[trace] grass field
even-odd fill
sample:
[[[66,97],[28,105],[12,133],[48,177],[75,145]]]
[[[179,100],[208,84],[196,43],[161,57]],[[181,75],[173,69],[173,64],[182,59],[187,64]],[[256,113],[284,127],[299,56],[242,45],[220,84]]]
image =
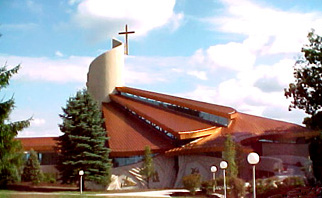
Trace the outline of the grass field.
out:
[[[102,195],[102,193],[86,192],[81,195],[79,193],[71,192],[57,192],[49,193],[29,192],[9,191],[7,190],[0,190],[0,198],[91,198],[95,197],[102,198],[104,197],[109,198],[131,198],[135,197],[133,195],[125,196],[121,196],[119,195],[115,196],[111,194],[109,195]],[[142,197],[144,196],[139,196],[139,198],[149,198],[153,197],[155,198],[155,196],[150,196]],[[190,197],[186,197],[184,198],[188,198]],[[162,197],[161,195],[160,198]]]

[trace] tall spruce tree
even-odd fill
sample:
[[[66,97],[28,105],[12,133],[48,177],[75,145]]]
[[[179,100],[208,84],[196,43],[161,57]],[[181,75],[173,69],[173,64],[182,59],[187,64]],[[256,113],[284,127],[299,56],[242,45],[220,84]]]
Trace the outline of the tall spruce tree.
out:
[[[23,163],[23,157],[22,149],[20,141],[14,139],[16,138],[18,132],[25,128],[29,126],[30,120],[21,121],[15,122],[10,122],[9,116],[14,107],[14,99],[12,98],[3,102],[3,99],[0,103],[0,188],[4,188],[8,183],[20,180],[21,167]],[[20,67],[19,65],[9,70],[8,71],[6,66],[0,67],[0,89],[3,89],[9,85],[9,81],[13,74],[17,73]]]
[[[68,99],[66,107],[61,109],[65,112],[59,116],[63,119],[63,123],[60,125],[60,129],[63,135],[58,138],[58,148],[60,151],[59,163],[57,167],[61,173],[62,178],[61,178],[64,183],[74,183],[79,179],[78,174],[79,170],[83,170],[85,173],[84,175],[87,181],[92,181],[99,184],[106,185],[110,182],[110,171],[111,163],[109,157],[109,149],[105,146],[108,139],[105,129],[103,127],[104,120],[96,102],[85,89],[77,92],[75,97],[71,97]]]

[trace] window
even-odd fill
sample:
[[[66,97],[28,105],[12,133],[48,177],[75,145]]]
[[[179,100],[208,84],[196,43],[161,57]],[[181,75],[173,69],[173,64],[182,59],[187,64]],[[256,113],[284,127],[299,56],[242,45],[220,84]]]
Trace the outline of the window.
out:
[[[229,119],[212,114],[187,108],[188,107],[183,107],[178,105],[172,104],[165,102],[155,100],[144,97],[139,96],[127,93],[121,92],[120,94],[123,96],[147,103],[157,106],[163,107],[170,110],[173,110],[193,116],[204,119],[205,120],[209,122],[210,122],[225,126],[228,126],[229,122]]]

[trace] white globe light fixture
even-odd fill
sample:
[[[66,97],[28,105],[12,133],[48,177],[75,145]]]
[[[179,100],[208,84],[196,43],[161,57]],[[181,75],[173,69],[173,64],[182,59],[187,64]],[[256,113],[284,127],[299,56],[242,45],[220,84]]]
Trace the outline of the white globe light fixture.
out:
[[[82,194],[82,176],[84,175],[84,171],[82,170],[79,171],[80,179],[80,194]]]
[[[225,161],[221,161],[220,164],[220,168],[224,170],[228,167],[228,163]]]
[[[220,167],[223,171],[224,185],[224,198],[228,197],[227,196],[227,192],[226,181],[225,169],[226,170],[228,166],[228,163],[225,161],[221,161],[220,163]]]
[[[216,180],[216,176],[215,175],[217,171],[217,167],[214,165],[212,165],[210,169],[213,174],[213,179],[214,183],[213,184],[213,193],[215,193],[215,191],[216,185],[215,187]]]
[[[256,180],[255,173],[256,175],[255,165],[259,163],[260,159],[259,155],[257,153],[253,152],[252,152],[248,154],[247,159],[248,163],[252,165],[253,165],[253,197],[256,198]]]
[[[83,176],[84,175],[84,171],[82,170],[80,170],[79,173],[80,176]]]
[[[213,173],[217,172],[217,168],[214,164],[212,167],[211,165],[211,172]]]
[[[258,154],[254,152],[252,152],[248,154],[247,159],[248,163],[252,165],[255,165],[259,163],[260,158]]]

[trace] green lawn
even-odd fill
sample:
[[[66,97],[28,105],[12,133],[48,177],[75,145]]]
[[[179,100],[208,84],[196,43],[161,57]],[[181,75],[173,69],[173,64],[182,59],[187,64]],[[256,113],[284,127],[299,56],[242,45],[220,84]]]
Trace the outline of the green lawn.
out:
[[[28,192],[12,191],[4,190],[0,190],[0,198],[91,198],[96,197],[101,198],[99,197],[114,198],[114,197],[121,198],[129,198],[134,196],[101,196],[93,195],[96,193],[90,192],[86,192],[81,195],[79,193],[73,192],[62,192],[48,193]],[[141,197],[141,196],[138,198],[151,198],[149,197]],[[102,194],[102,192],[100,192],[96,194]],[[187,198],[189,197],[184,197]]]

